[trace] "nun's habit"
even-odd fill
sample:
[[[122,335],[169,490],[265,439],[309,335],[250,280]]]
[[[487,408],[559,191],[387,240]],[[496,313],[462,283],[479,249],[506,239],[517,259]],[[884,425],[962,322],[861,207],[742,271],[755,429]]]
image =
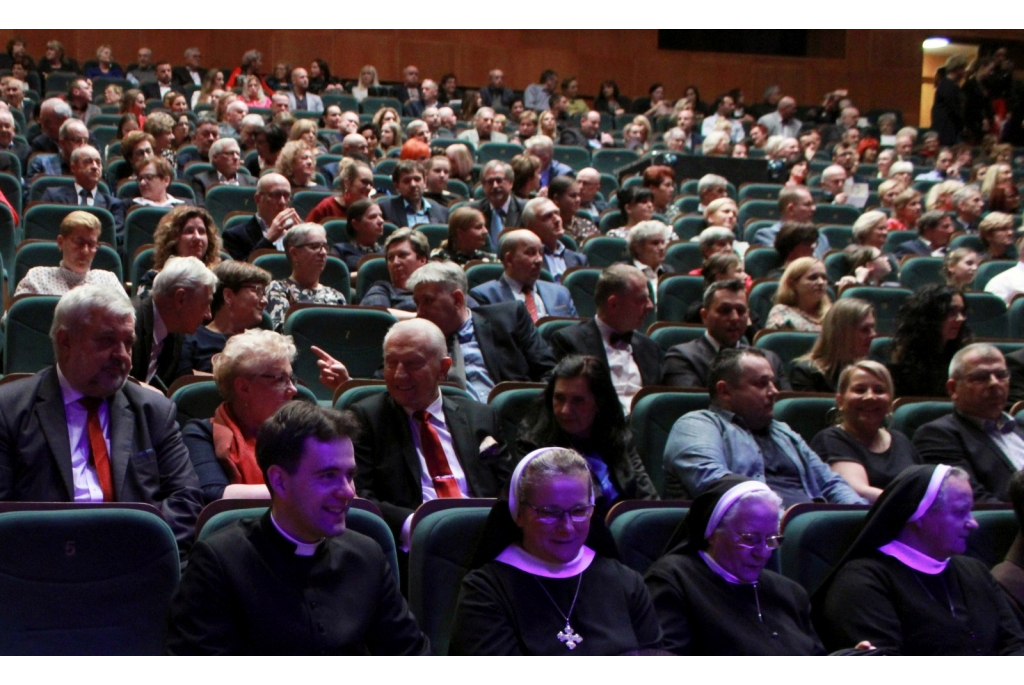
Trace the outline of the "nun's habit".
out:
[[[883,654],[929,655],[983,655],[1024,654],[1024,633],[985,565],[973,558],[958,554],[946,560],[935,560],[896,540],[905,525],[923,516],[935,501],[950,467],[943,465],[925,465],[908,468],[890,483],[868,513],[864,528],[831,576],[814,595],[815,623],[827,648],[835,648],[867,640]]]
[[[588,537],[574,561],[556,566],[532,555],[521,546],[522,534],[511,515],[518,505],[514,494],[527,462],[553,448],[544,448],[527,454],[513,473],[509,502],[499,500],[491,511],[473,564],[476,568],[465,575],[458,601],[449,651],[452,655],[615,655],[660,649],[661,631],[641,575],[618,562],[614,542],[600,518],[592,517]]]
[[[770,490],[765,484],[735,474],[719,480],[697,498],[667,548],[669,552],[652,565],[645,578],[664,634],[664,649],[679,655],[820,655],[824,649],[812,626],[810,602],[805,590],[797,583],[769,570],[763,570],[755,584],[743,583],[717,564],[706,553],[709,538],[728,510],[745,494],[758,490]]]

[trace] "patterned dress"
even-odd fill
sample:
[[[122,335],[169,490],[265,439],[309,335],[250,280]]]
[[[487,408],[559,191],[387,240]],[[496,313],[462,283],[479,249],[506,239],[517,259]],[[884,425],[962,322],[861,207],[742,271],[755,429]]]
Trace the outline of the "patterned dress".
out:
[[[344,295],[336,289],[320,284],[316,288],[305,289],[290,278],[272,281],[267,291],[268,304],[267,310],[276,331],[281,332],[289,308],[294,304],[309,304],[340,305],[347,304]]]

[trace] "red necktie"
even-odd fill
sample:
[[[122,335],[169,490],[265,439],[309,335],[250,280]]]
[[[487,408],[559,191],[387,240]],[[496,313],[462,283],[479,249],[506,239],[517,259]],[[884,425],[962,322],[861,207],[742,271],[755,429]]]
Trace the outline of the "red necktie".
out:
[[[451,472],[439,435],[429,421],[429,415],[425,410],[414,412],[413,416],[419,424],[420,444],[425,461],[436,492],[439,498],[456,498],[463,497],[458,484]]]
[[[78,402],[88,410],[87,424],[90,446],[90,459],[96,471],[105,502],[115,502],[110,461],[106,443],[100,421],[98,409],[103,400],[99,398],[89,397],[82,397]]]
[[[525,306],[533,322],[536,323],[539,317],[539,315],[532,286],[524,286],[522,290],[525,298]]]

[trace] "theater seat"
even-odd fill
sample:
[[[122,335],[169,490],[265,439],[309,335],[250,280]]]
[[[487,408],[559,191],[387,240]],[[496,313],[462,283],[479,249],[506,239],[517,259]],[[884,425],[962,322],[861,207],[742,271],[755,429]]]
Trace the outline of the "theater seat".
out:
[[[858,510],[837,510],[838,505],[812,505],[806,513],[789,518],[788,513],[783,532],[785,540],[780,550],[781,573],[799,583],[810,595],[816,590],[834,568],[862,528],[867,512],[867,507],[862,507]]]
[[[711,402],[707,392],[681,392],[675,388],[644,388],[634,399],[629,419],[636,446],[647,473],[660,495],[664,492],[665,477],[664,472],[664,449],[669,434],[676,420],[688,412],[708,408]]]
[[[661,556],[665,546],[688,512],[688,507],[681,506],[683,502],[659,502],[631,501],[617,504],[609,514],[609,529],[618,549],[621,563],[644,575],[651,565]],[[621,513],[615,511],[624,504],[633,505]],[[655,506],[644,506],[650,504]]]

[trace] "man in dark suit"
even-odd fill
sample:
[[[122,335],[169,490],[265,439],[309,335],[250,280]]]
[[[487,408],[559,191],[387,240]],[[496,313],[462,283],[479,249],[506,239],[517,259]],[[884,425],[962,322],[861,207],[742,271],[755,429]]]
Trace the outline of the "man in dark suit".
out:
[[[581,253],[568,249],[560,239],[564,232],[560,210],[552,200],[542,197],[537,197],[526,203],[522,215],[523,224],[540,239],[543,246],[544,258],[544,266],[552,275],[556,283],[560,283],[566,270],[576,267],[589,265],[587,257]]]
[[[934,210],[923,213],[917,223],[918,237],[901,243],[894,249],[894,255],[898,260],[908,255],[937,256],[944,256],[947,251],[949,242],[954,231],[953,219],[943,211]]]
[[[715,282],[705,290],[700,314],[706,329],[705,334],[691,341],[673,346],[666,352],[663,368],[662,385],[705,388],[712,361],[721,348],[743,349],[749,346],[743,339],[748,320],[748,306],[746,290],[743,281],[734,279]],[[774,352],[763,350],[775,373],[775,385],[781,390],[790,390],[789,380],[783,370],[782,360]]]
[[[241,153],[238,141],[232,138],[223,138],[215,141],[210,148],[209,153],[210,159],[214,169],[194,175],[192,181],[192,185],[199,206],[204,206],[206,192],[215,185],[230,185],[248,187],[255,187],[258,180],[246,173],[240,173],[239,169],[241,165]]]
[[[156,82],[142,85],[140,89],[147,100],[156,99],[162,99],[169,92],[175,88],[172,82],[172,66],[169,62],[161,61],[156,64]]]
[[[541,269],[544,263],[543,246],[539,238],[529,230],[520,229],[503,232],[499,245],[499,253],[505,270],[499,279],[486,282],[472,289],[470,293],[477,302],[483,305],[517,301],[523,302],[534,323],[543,316],[576,317],[577,313],[569,292],[564,286],[540,280]]]
[[[202,492],[177,426],[175,405],[159,394],[126,381],[131,363],[131,345],[135,330],[132,306],[123,293],[93,285],[82,285],[63,296],[55,311],[52,330],[57,363],[28,378],[0,387],[0,501],[49,502],[139,502],[154,505],[173,530],[183,558],[193,541],[195,520],[202,506]]]
[[[11,153],[19,160],[21,169],[26,169],[28,157],[31,153],[31,149],[28,144],[14,137],[16,132],[14,117],[8,110],[0,110],[0,151]],[[3,154],[0,158],[0,172],[12,173],[12,166],[7,156]],[[20,171],[11,175],[21,177]]]
[[[63,99],[54,97],[44,100],[40,106],[39,123],[42,132],[30,141],[32,152],[56,153],[60,152],[58,145],[59,133],[62,125],[74,115],[70,106]],[[26,173],[26,179],[30,177]]]
[[[553,368],[555,361],[550,348],[539,335],[523,302],[507,302],[477,307],[471,310],[467,306],[467,280],[462,268],[452,262],[430,262],[415,271],[405,286],[413,292],[418,317],[427,319],[439,327],[446,338],[453,361],[449,379],[467,389],[478,401],[485,402],[491,389],[501,381],[541,381]]]
[[[414,100],[407,102],[404,106],[405,115],[414,118],[423,118],[424,111],[430,107],[440,107],[438,96],[439,89],[437,83],[431,79],[427,79],[422,82],[421,91],[422,97],[418,100]]]
[[[257,183],[255,198],[257,210],[252,219],[243,225],[233,227],[223,233],[224,248],[234,260],[245,261],[252,252],[258,249],[274,249],[283,250],[283,238],[286,231],[293,226],[299,224],[302,220],[291,205],[291,185],[287,178],[277,173],[269,173],[260,177]]]
[[[135,303],[135,339],[132,352],[132,376],[141,381],[153,384],[163,390],[169,387],[177,376],[184,336],[194,334],[202,323],[211,318],[210,305],[217,282],[217,276],[195,257],[169,259],[154,281],[152,292]]]
[[[184,55],[185,65],[172,68],[172,82],[174,87],[184,93],[186,88],[193,85],[198,86],[202,86],[202,79],[205,75],[205,70],[201,67],[202,55],[200,49],[196,47],[191,47],[185,50]]]
[[[56,186],[48,188],[41,197],[42,203],[101,207],[109,210],[114,218],[116,234],[119,242],[123,242],[126,208],[121,200],[101,190],[98,186],[102,172],[102,160],[97,150],[87,145],[75,149],[70,156],[70,170],[75,179],[73,186]]]
[[[387,391],[357,403],[351,408],[364,428],[355,441],[357,494],[376,503],[402,549],[408,551],[411,519],[415,509],[427,499],[438,497],[495,497],[509,479],[513,466],[508,456],[496,413],[488,405],[459,397],[441,394],[439,383],[447,378],[452,363],[442,331],[430,321],[420,318],[398,322],[386,335],[384,343],[384,375]]]
[[[523,227],[522,213],[526,203],[512,195],[512,185],[514,178],[514,171],[510,165],[500,160],[491,160],[485,165],[481,174],[481,182],[485,195],[484,199],[472,202],[470,206],[482,212],[489,230],[492,248],[498,246],[500,232],[506,229]]]
[[[493,107],[509,107],[515,99],[514,94],[512,90],[504,86],[504,75],[502,70],[498,69],[493,69],[489,72],[488,79],[488,85],[480,90],[481,101],[484,106]]]
[[[395,86],[395,97],[404,105],[411,100],[418,100],[422,98],[420,86],[420,76],[418,67],[414,65],[409,65],[403,71],[403,83]]]
[[[953,193],[951,199],[956,212],[954,219],[954,230],[977,235],[979,231],[979,225],[985,205],[985,202],[978,187],[973,185],[966,185]]]
[[[58,133],[57,150],[55,154],[48,153],[32,155],[25,173],[25,179],[29,182],[42,175],[71,175],[70,162],[71,153],[76,149],[89,144],[89,132],[84,123],[77,119],[68,119],[61,126]]]
[[[594,319],[557,331],[552,338],[552,346],[558,359],[570,354],[592,355],[608,364],[614,388],[627,415],[634,395],[644,386],[661,384],[662,372],[662,352],[657,344],[638,330],[653,307],[646,279],[638,269],[630,265],[617,264],[604,269],[595,287],[596,315]]]
[[[425,172],[422,164],[414,160],[404,160],[397,165],[391,176],[399,196],[381,202],[380,206],[385,220],[397,226],[413,228],[421,224],[447,224],[450,210],[446,207],[423,198],[425,187]]]
[[[560,135],[559,144],[581,147],[590,150],[595,150],[614,146],[614,140],[610,134],[600,131],[601,119],[600,112],[590,111],[581,116],[579,128],[565,128]]]
[[[1004,411],[1009,391],[1010,378],[1004,358],[998,349],[985,343],[977,343],[958,350],[951,363],[947,390],[953,401],[954,409],[952,413],[922,426],[915,431],[913,442],[925,463],[941,463],[962,467],[970,476],[976,502],[1008,502],[1008,489],[1010,478],[1024,467],[1024,429]]]
[[[197,150],[185,150],[178,154],[176,160],[178,178],[184,178],[184,169],[191,162],[210,162],[209,152],[214,142],[220,138],[220,132],[219,125],[214,116],[211,112],[203,112],[199,115],[196,130],[192,141]]]

